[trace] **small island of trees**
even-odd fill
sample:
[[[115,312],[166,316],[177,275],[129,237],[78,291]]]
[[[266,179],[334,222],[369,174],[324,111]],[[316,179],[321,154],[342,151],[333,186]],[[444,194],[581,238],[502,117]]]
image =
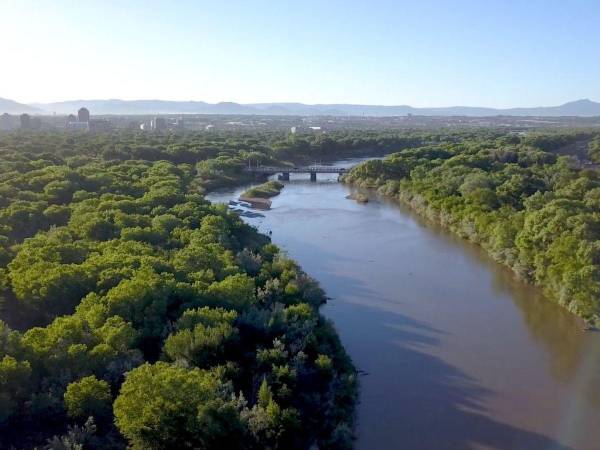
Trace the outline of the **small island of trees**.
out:
[[[250,198],[254,197],[259,198],[270,198],[275,196],[279,194],[284,187],[284,184],[277,181],[269,181],[260,185],[250,188],[241,194],[240,198]]]

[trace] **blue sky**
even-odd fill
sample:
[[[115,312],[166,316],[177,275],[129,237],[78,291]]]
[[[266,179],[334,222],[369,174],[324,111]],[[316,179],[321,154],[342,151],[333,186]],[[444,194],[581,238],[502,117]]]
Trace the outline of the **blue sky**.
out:
[[[24,102],[100,98],[196,100],[251,102],[296,101],[314,103],[409,104],[415,106],[475,105],[500,107],[550,105],[581,98],[600,101],[600,0],[415,0],[411,1],[363,0],[290,2],[258,0],[188,1],[129,1],[0,0],[0,28],[2,36],[0,79],[0,96]]]

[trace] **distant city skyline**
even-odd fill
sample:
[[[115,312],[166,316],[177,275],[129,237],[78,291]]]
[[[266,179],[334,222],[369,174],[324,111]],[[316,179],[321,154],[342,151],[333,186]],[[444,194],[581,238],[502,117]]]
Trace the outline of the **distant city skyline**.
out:
[[[0,73],[0,96],[24,103],[41,103],[79,99],[135,99],[193,100],[211,102],[230,101],[239,103],[290,102],[321,104],[410,105],[416,107],[475,106],[502,108],[557,105],[584,97],[600,102],[600,58],[596,57],[600,43],[600,30],[597,26],[600,2],[588,0],[559,1],[461,0],[450,3],[441,0],[405,1],[307,1],[288,7],[277,2],[232,0],[222,4],[186,1],[171,3],[160,1],[98,2],[0,0],[0,27],[3,31],[3,69]]]

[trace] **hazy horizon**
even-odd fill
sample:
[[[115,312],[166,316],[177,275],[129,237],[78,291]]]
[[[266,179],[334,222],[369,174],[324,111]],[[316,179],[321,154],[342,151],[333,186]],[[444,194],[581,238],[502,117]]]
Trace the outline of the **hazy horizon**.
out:
[[[524,5],[514,1],[477,2],[470,0],[457,1],[451,6],[440,0],[427,0],[419,3],[390,1],[308,2],[288,7],[267,0],[249,3],[237,0],[224,5],[183,1],[176,4],[132,1],[125,4],[97,2],[0,1],[0,26],[11,39],[4,41],[3,62],[10,69],[0,73],[1,97],[28,104],[81,99],[155,99],[216,102],[390,105],[409,105],[417,107],[480,106],[498,108],[558,105],[578,99],[600,99],[600,61],[593,56],[600,44],[600,33],[595,32],[600,5],[588,0],[578,0],[568,3],[534,0]]]
[[[454,105],[450,107],[442,107],[420,108],[409,105],[319,104],[309,104],[297,102],[277,103],[266,102],[256,103],[246,103],[224,102],[212,103],[201,101],[175,101],[156,99],[125,100],[121,99],[85,99],[69,100],[52,103],[32,103],[28,105],[0,98],[0,112],[16,113],[49,114],[70,114],[82,107],[86,107],[95,115],[188,114],[211,114],[305,116],[362,116],[377,117],[414,115],[425,116],[467,116],[474,117],[507,116],[525,116],[558,117],[564,116],[589,117],[600,116],[600,103],[587,99],[579,99],[560,105],[540,106],[500,109],[487,107],[483,105]]]
[[[499,107],[485,105],[463,104],[435,105],[423,107],[417,106],[411,104],[385,103],[378,103],[326,102],[310,103],[299,100],[281,101],[272,101],[240,102],[233,100],[224,100],[211,102],[201,99],[185,99],[181,100],[169,98],[156,98],[152,97],[142,98],[119,98],[115,97],[107,98],[66,98],[52,101],[42,102],[38,101],[28,102],[23,102],[13,98],[1,97],[0,98],[11,100],[28,105],[38,105],[73,102],[100,101],[122,101],[126,102],[147,101],[170,102],[193,102],[213,104],[226,103],[234,103],[243,105],[294,104],[300,104],[309,106],[342,104],[345,105],[378,106],[390,107],[397,106],[411,106],[417,108],[430,108],[435,109],[439,108],[466,107],[501,109],[549,107],[559,106],[563,104],[581,101],[589,101],[600,104],[600,100],[588,97],[571,99],[559,104],[546,104],[526,105]]]

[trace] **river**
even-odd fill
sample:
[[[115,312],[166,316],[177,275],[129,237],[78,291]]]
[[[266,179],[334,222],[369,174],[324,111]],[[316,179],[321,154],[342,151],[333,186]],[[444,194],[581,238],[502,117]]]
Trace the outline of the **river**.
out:
[[[492,261],[482,250],[426,222],[407,209],[369,192],[370,203],[360,204],[345,198],[353,188],[336,182],[337,176],[319,175],[318,182],[310,182],[307,175],[293,176],[262,218],[244,219],[265,233],[271,231],[273,242],[281,247],[319,282],[331,298],[321,311],[334,322],[343,343],[361,374],[361,395],[357,410],[356,449],[458,450],[467,449],[554,450],[600,450],[600,332],[583,332],[579,320],[544,298],[538,289],[517,281],[509,270]],[[212,193],[207,197],[214,202],[226,202],[237,197],[246,187]],[[356,159],[335,163],[352,166]]]

